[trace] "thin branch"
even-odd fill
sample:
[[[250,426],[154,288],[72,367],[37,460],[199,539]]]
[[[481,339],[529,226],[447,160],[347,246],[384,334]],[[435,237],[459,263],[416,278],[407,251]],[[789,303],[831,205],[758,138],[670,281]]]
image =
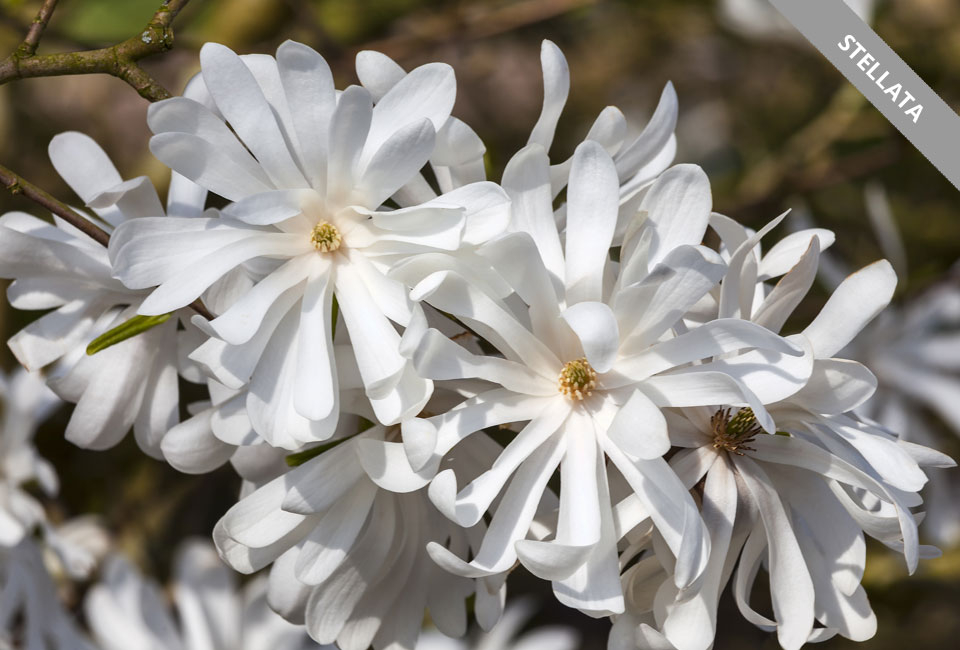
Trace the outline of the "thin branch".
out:
[[[36,17],[31,25],[23,42],[18,49],[20,56],[33,56],[36,52],[41,37],[56,7],[58,0],[44,0],[44,1]]]
[[[48,210],[76,228],[104,247],[109,245],[110,235],[91,221],[80,214],[48,193],[4,166],[0,165],[0,181],[9,192],[14,195],[22,195]],[[212,320],[214,316],[199,299],[187,306],[208,320]]]
[[[172,95],[138,64],[141,59],[171,49],[173,42],[172,21],[190,0],[165,0],[141,33],[111,47],[77,52],[36,55],[36,44],[31,45],[31,35],[38,41],[56,1],[46,0],[23,44],[0,64],[0,85],[12,80],[36,77],[103,73],[117,77],[128,83],[142,96],[152,102],[168,98]],[[39,22],[49,4],[49,10],[43,22]]]
[[[12,195],[22,195],[63,219],[101,245],[108,246],[110,237],[108,233],[48,193],[4,166],[0,165],[0,181]]]

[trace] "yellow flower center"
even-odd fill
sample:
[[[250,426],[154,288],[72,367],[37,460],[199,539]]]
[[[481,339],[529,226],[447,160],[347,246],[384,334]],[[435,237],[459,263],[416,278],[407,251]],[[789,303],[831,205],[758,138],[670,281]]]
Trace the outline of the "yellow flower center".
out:
[[[711,418],[711,425],[713,437],[713,448],[722,449],[743,456],[743,450],[750,451],[756,450],[746,445],[754,440],[755,436],[762,434],[763,430],[759,424],[753,411],[749,408],[740,408],[734,416],[730,418],[730,408],[718,410]]]
[[[585,357],[565,363],[558,379],[558,391],[570,398],[578,401],[590,396],[596,385],[597,372],[589,364]]]
[[[338,229],[332,224],[326,221],[321,221],[314,226],[311,232],[310,237],[311,243],[318,252],[327,253],[335,251],[341,246],[342,241],[342,237]]]

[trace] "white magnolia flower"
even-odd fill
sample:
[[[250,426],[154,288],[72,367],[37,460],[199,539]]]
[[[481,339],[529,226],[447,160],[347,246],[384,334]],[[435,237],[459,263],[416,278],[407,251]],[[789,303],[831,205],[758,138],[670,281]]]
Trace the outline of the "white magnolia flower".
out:
[[[614,159],[623,199],[633,196],[669,166],[676,154],[676,139],[674,135],[678,112],[677,96],[672,84],[667,83],[655,111],[639,134],[631,134],[627,119],[618,108],[609,105],[599,114],[584,139],[600,143]],[[514,198],[513,185],[521,179],[514,175],[529,167],[525,159],[550,155],[558,122],[568,98],[570,86],[569,66],[562,52],[552,41],[544,40],[541,47],[541,62],[543,74],[543,101],[540,115],[528,138],[527,146],[515,155],[505,170],[502,186]],[[453,117],[438,134],[437,147],[431,160],[432,168],[442,191],[450,191],[469,183],[484,179],[483,143],[469,127]],[[407,73],[387,55],[365,50],[357,56],[357,72],[361,82],[377,100]],[[540,189],[555,198],[566,185],[572,158],[545,168]],[[418,177],[394,197],[401,205],[410,200],[427,201],[435,195],[423,178]],[[621,235],[623,226],[632,214],[625,212],[617,232]]]
[[[47,570],[40,545],[28,536],[12,547],[0,546],[0,648],[25,648],[29,650],[94,650],[94,645],[87,640],[59,599],[56,586]]]
[[[474,530],[464,530],[445,520],[427,500],[422,481],[398,476],[393,467],[407,463],[402,443],[393,441],[398,432],[378,425],[341,443],[254,490],[226,513],[214,530],[214,539],[224,560],[239,572],[250,573],[272,564],[268,597],[271,606],[290,621],[305,622],[310,635],[319,643],[337,643],[341,650],[414,649],[425,610],[444,635],[461,636],[466,630],[465,598],[475,593],[476,614],[482,626],[489,629],[497,620],[502,606],[505,574],[476,581],[445,573],[431,561],[425,549],[427,542],[439,542],[462,554],[474,550],[485,526],[481,522]],[[496,455],[498,446],[487,437],[480,437],[451,462],[471,476]]]
[[[45,523],[45,515],[42,506],[20,486],[34,479],[49,497],[58,491],[58,478],[51,464],[39,455],[33,443],[33,438],[40,423],[47,418],[60,401],[45,385],[41,375],[18,369],[9,378],[0,370],[0,394],[2,418],[0,427],[0,546],[14,546],[36,526]]]
[[[718,254],[700,246],[710,211],[710,187],[700,168],[679,165],[661,176],[641,197],[642,226],[627,230],[624,249],[628,254],[617,275],[608,255],[620,212],[620,185],[613,159],[596,141],[579,145],[571,166],[563,244],[547,193],[539,191],[547,162],[544,156],[525,157],[513,201],[515,233],[489,243],[481,249],[526,304],[502,302],[453,272],[434,273],[415,288],[413,295],[458,318],[499,350],[503,358],[472,355],[435,330],[413,327],[407,331],[417,372],[434,379],[483,379],[496,385],[447,413],[404,423],[404,438],[413,468],[426,476],[462,440],[482,428],[515,422],[529,422],[487,471],[459,491],[453,471],[440,472],[430,485],[430,498],[446,516],[464,526],[475,525],[502,491],[501,501],[478,553],[468,562],[438,544],[430,547],[433,559],[452,572],[470,576],[498,574],[519,561],[534,573],[552,581],[560,602],[597,614],[623,611],[616,547],[620,535],[633,527],[615,517],[609,491],[607,458],[625,479],[678,559],[677,585],[688,587],[704,569],[709,548],[694,501],[661,457],[670,447],[661,407],[729,402],[762,406],[757,394],[772,402],[800,389],[810,369],[801,349],[755,324],[733,319],[718,320],[687,333],[681,319],[718,281],[726,268]],[[543,490],[559,464],[562,487],[556,537],[548,542],[524,539]],[[735,355],[723,363],[692,365],[698,360],[721,354]]]
[[[290,625],[266,605],[266,579],[255,579],[241,590],[229,569],[223,565],[208,542],[188,539],[179,549],[175,561],[172,596],[176,609],[176,620],[172,616],[163,593],[156,583],[144,577],[122,556],[111,556],[106,563],[101,581],[89,590],[84,605],[87,621],[99,645],[105,650],[305,650],[318,647],[309,639],[302,626]]]
[[[684,448],[670,462],[688,488],[702,483],[703,516],[712,538],[711,557],[701,585],[681,592],[666,577],[672,570],[661,554],[645,556],[624,574],[629,614],[618,619],[612,636],[611,647],[630,648],[638,637],[642,646],[702,650],[712,646],[718,599],[739,557],[733,592],[743,616],[763,629],[776,630],[782,647],[793,648],[837,634],[860,641],[874,634],[877,623],[860,585],[865,559],[864,532],[905,554],[909,570],[915,570],[919,557],[937,553],[918,544],[916,519],[910,509],[921,504],[918,492],[927,480],[921,467],[953,465],[944,455],[907,442],[851,414],[875,391],[876,378],[860,363],[831,357],[842,349],[883,309],[893,294],[897,278],[887,262],[877,262],[846,278],[803,334],[815,357],[810,378],[800,391],[765,407],[778,435],[762,430],[752,409],[731,409],[728,405],[668,412],[667,419],[672,445]],[[758,241],[778,220],[754,235],[716,215],[713,223],[730,254],[728,272],[711,304],[720,314],[750,318],[778,331],[814,281],[821,240],[831,241],[832,233],[805,231],[788,236],[765,256],[759,255]],[[753,611],[750,596],[761,563],[768,569],[774,619]],[[625,564],[649,543],[649,524],[631,533],[633,545],[621,559]],[[763,280],[784,275],[774,288],[767,287]]]
[[[53,225],[25,213],[13,212],[0,216],[0,277],[15,279],[7,291],[11,304],[18,309],[50,310],[11,338],[8,344],[20,362],[30,370],[46,369],[48,385],[63,399],[77,404],[66,430],[67,439],[84,448],[105,449],[119,442],[132,426],[140,448],[157,457],[162,436],[178,419],[177,349],[178,321],[189,328],[189,312],[180,313],[155,328],[88,357],[86,347],[94,338],[134,316],[148,292],[128,289],[114,278],[107,249],[56,216]],[[165,213],[150,181],[144,176],[124,182],[104,151],[87,136],[70,131],[52,139],[49,150],[55,169],[93,211],[89,218],[108,232],[124,223]],[[187,181],[177,177],[172,181],[167,206],[172,214],[182,214],[203,204],[205,194]]]
[[[423,632],[415,650],[575,650],[579,641],[579,636],[572,628],[559,626],[548,626],[538,627],[521,635],[518,634],[534,613],[534,601],[525,599],[510,604],[505,610],[501,619],[490,632],[482,634],[471,640],[452,639],[433,629]]]
[[[942,439],[942,435],[926,414],[933,413],[956,434],[960,435],[960,339],[957,332],[960,325],[960,293],[954,279],[950,278],[902,304],[896,304],[882,314],[849,346],[843,350],[843,354],[862,361],[876,374],[878,385],[875,395],[858,410],[890,431],[902,432],[902,440],[930,446]],[[960,489],[953,473],[932,472],[926,499],[926,516],[922,528],[936,543],[953,546],[960,542],[960,513],[956,506]]]
[[[876,375],[877,389],[873,397],[857,409],[859,414],[898,434],[903,440],[932,447],[942,435],[944,425],[960,436],[960,292],[954,271],[918,294],[903,294],[839,352],[841,356],[862,362]],[[930,482],[926,495],[926,515],[921,529],[937,543],[953,546],[960,540],[960,511],[955,506],[960,489],[953,473],[930,471]],[[865,205],[875,238],[899,275],[906,276],[908,266],[905,249],[892,209],[882,185],[868,184],[865,190]],[[834,256],[822,256],[817,278],[834,290],[851,271],[846,261]],[[939,422],[929,418],[932,413]]]
[[[184,306],[225,275],[242,264],[257,282],[205,328],[212,337],[191,355],[231,391],[247,386],[245,406],[255,431],[273,445],[291,449],[332,436],[338,422],[339,371],[333,355],[334,304],[342,321],[337,338],[350,341],[364,388],[379,421],[392,424],[419,411],[429,398],[433,383],[419,378],[399,351],[398,326],[406,326],[418,307],[408,299],[406,287],[387,273],[402,260],[454,257],[462,244],[473,245],[502,230],[507,216],[505,194],[493,183],[474,183],[421,205],[391,211],[383,203],[416,175],[435,150],[436,132],[446,124],[454,102],[455,82],[452,70],[444,64],[429,64],[412,71],[373,104],[371,93],[360,86],[336,92],[324,58],[306,46],[287,41],[278,50],[276,59],[266,56],[239,57],[223,46],[208,43],[201,52],[202,73],[193,83],[203,101],[175,98],[150,106],[151,151],[174,170],[233,202],[216,218],[142,220],[121,228],[110,243],[120,279],[137,290],[160,285],[140,307],[141,314],[159,314]]]

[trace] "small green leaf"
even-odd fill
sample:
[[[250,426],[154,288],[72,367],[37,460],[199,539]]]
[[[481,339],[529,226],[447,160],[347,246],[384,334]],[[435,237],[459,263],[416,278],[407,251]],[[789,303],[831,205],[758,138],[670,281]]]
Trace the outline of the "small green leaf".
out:
[[[286,464],[291,467],[297,467],[350,439],[372,427],[374,423],[360,416],[357,434],[350,435],[303,451],[290,454],[285,457]]]
[[[337,324],[339,312],[339,306],[338,301],[335,294],[332,299],[332,311],[331,340],[335,339]]]
[[[172,313],[153,316],[137,315],[102,334],[89,343],[86,349],[87,355],[92,355],[144,332],[165,322],[171,317]]]
[[[291,467],[297,467],[348,440],[351,437],[346,437],[299,452],[288,455],[285,458],[286,464]]]

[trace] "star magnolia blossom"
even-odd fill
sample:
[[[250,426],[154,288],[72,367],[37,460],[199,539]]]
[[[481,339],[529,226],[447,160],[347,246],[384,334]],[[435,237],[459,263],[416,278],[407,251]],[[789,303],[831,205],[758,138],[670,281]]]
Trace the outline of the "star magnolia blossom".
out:
[[[678,115],[678,100],[672,84],[667,82],[652,117],[637,136],[629,137],[627,120],[620,110],[612,106],[606,107],[594,121],[585,138],[598,143],[613,157],[621,186],[620,190],[622,207],[614,239],[618,242],[635,209],[638,193],[670,165],[676,153],[675,129]],[[569,66],[561,50],[552,41],[544,40],[541,49],[541,62],[543,78],[543,101],[540,114],[528,138],[527,145],[511,158],[504,172],[502,186],[514,202],[535,197],[540,206],[545,205],[541,195],[547,193],[554,200],[567,184],[572,158],[549,166],[550,154],[558,122],[568,98],[570,86]],[[482,142],[469,127],[451,117],[439,135],[444,136],[430,162],[442,191],[450,191],[471,182],[484,179]],[[407,72],[383,53],[364,51],[357,56],[357,72],[361,82],[377,100],[392,88]],[[400,205],[432,199],[436,194],[419,174],[393,197]],[[496,282],[475,265],[469,269],[472,281]],[[408,277],[406,270],[395,270],[397,276]]]
[[[718,598],[739,556],[733,592],[744,617],[764,629],[775,630],[784,649],[838,634],[857,641],[872,637],[877,625],[860,583],[865,559],[864,532],[903,552],[911,572],[921,555],[932,556],[936,550],[918,545],[916,521],[910,509],[921,504],[918,492],[927,480],[921,468],[952,466],[952,460],[930,449],[907,443],[851,414],[872,395],[877,382],[868,369],[856,362],[830,357],[848,344],[890,300],[897,279],[889,264],[882,260],[845,279],[801,336],[813,349],[813,365],[807,385],[787,398],[765,406],[764,417],[773,418],[778,435],[771,436],[761,428],[753,411],[721,405],[666,413],[671,443],[685,449],[671,458],[671,466],[690,489],[705,479],[702,497],[704,518],[712,541],[711,558],[702,583],[696,589],[680,592],[665,578],[661,555],[645,557],[623,575],[629,612],[616,622],[610,647],[632,649],[635,636],[651,647],[674,647],[680,650],[704,650],[713,644]],[[716,215],[714,224],[730,254],[728,270],[712,303],[722,315],[729,312],[778,330],[814,281],[821,240],[832,241],[832,233],[810,231],[791,234],[765,256],[758,254],[759,241],[778,220],[754,235]],[[749,604],[752,585],[763,560],[768,568],[774,620],[756,613]],[[643,528],[630,534],[633,544],[620,560],[626,565],[650,540]],[[757,278],[778,277],[786,267],[790,269],[772,289]],[[664,583],[652,601],[650,584]]]
[[[955,433],[960,434],[960,381],[957,374],[960,369],[960,345],[956,331],[960,323],[960,296],[954,271],[916,296],[903,295],[897,304],[889,306],[841,351],[842,356],[863,362],[877,377],[877,390],[873,397],[856,410],[863,418],[876,422],[892,432],[900,432],[901,440],[932,446],[942,434],[928,415],[933,413]],[[951,547],[960,539],[960,511],[954,506],[960,491],[953,472],[929,472],[930,480],[925,493],[926,515],[920,529],[936,542]],[[865,207],[880,248],[900,275],[906,275],[907,263],[905,250],[892,209],[882,186],[869,184],[865,190]],[[823,255],[817,277],[828,287],[835,289],[852,270],[836,256]]]
[[[56,216],[53,225],[25,213],[13,212],[0,216],[0,277],[15,279],[7,291],[11,304],[18,309],[50,310],[11,338],[8,344],[20,362],[30,370],[47,369],[48,385],[63,399],[77,404],[66,430],[67,439],[83,448],[102,449],[116,445],[132,427],[139,446],[148,453],[158,457],[161,437],[178,419],[177,351],[179,322],[189,329],[189,314],[183,313],[142,334],[88,357],[86,347],[94,338],[133,317],[149,292],[130,290],[113,277],[114,271],[105,248]],[[56,170],[96,215],[90,219],[108,232],[124,223],[165,213],[150,181],[144,176],[124,182],[104,151],[87,136],[69,131],[53,138],[48,152]],[[184,179],[173,179],[167,205],[172,215],[200,210],[206,194]]]
[[[224,560],[239,572],[250,573],[271,564],[269,599],[271,606],[289,620],[305,623],[310,634],[318,643],[337,643],[342,650],[397,648],[412,649],[419,634],[425,608],[444,634],[461,637],[466,629],[465,598],[475,593],[477,618],[487,629],[497,621],[502,604],[504,575],[475,581],[445,573],[432,562],[424,549],[428,542],[441,542],[462,553],[471,552],[484,526],[466,532],[449,523],[432,508],[424,492],[395,493],[381,488],[368,475],[382,475],[384,466],[405,462],[402,444],[387,439],[394,435],[382,426],[375,426],[260,487],[229,510],[214,529],[214,539]],[[481,436],[458,461],[460,468],[472,475],[495,456],[497,445]]]
[[[0,647],[9,648],[20,647],[32,649],[36,648],[54,650],[95,650],[95,646],[85,637],[76,624],[72,616],[64,607],[59,598],[57,588],[44,562],[43,547],[32,538],[26,537],[12,547],[0,545]]]
[[[110,245],[120,279],[137,289],[160,285],[140,307],[140,314],[160,314],[186,305],[222,276],[244,263],[258,283],[204,328],[212,337],[191,355],[229,389],[249,385],[245,404],[255,431],[273,445],[293,449],[305,443],[329,438],[336,429],[339,411],[338,370],[334,361],[332,311],[336,303],[344,326],[338,336],[349,337],[363,384],[378,420],[389,424],[419,412],[431,394],[432,382],[419,378],[399,351],[397,325],[406,326],[416,310],[403,284],[386,275],[392,265],[421,255],[442,258],[501,231],[507,217],[505,194],[493,183],[474,183],[421,205],[393,211],[382,204],[414,177],[434,152],[437,131],[447,122],[456,92],[452,69],[443,64],[427,64],[405,76],[373,105],[370,92],[359,86],[336,93],[328,66],[320,55],[300,43],[285,42],[272,57],[240,57],[221,45],[207,44],[201,52],[202,75],[193,81],[203,89],[204,101],[174,98],[151,106],[148,119],[155,133],[150,150],[167,165],[211,191],[233,201],[218,218],[194,219],[158,218],[130,224],[118,231]]]
[[[772,417],[801,418],[819,432],[819,437],[857,467],[865,462],[882,478],[898,489],[917,492],[926,481],[926,477],[910,457],[915,446],[868,422],[855,421],[843,415],[866,404],[877,388],[877,379],[869,369],[856,361],[833,357],[847,349],[860,333],[888,304],[895,290],[897,278],[890,264],[883,259],[850,275],[838,286],[820,313],[802,332],[813,353],[811,376],[806,386],[786,399],[766,407]],[[741,226],[727,223],[717,227],[727,250],[735,250],[730,256],[729,269],[716,294],[717,315],[749,319],[778,332],[812,285],[816,275],[821,241],[832,242],[833,234],[819,229],[790,234],[763,257],[759,256],[759,242],[779,220],[775,220],[750,237]],[[769,287],[764,280],[784,274],[775,287]]]
[[[240,590],[231,572],[220,561],[209,542],[188,539],[178,550],[174,564],[173,598],[179,623],[174,621],[159,585],[145,578],[123,556],[111,556],[106,563],[101,581],[90,589],[84,603],[86,618],[97,642],[103,650],[129,650],[133,648],[162,648],[168,650],[306,650],[316,647],[302,627],[286,622],[266,605],[266,579],[255,579]]]
[[[727,582],[733,577],[733,593],[742,615],[761,629],[776,632],[781,646],[789,650],[839,634],[854,641],[867,640],[876,632],[876,620],[860,582],[865,564],[864,532],[905,553],[912,571],[919,557],[937,557],[936,549],[916,545],[916,522],[909,508],[921,504],[917,492],[905,492],[875,477],[871,467],[860,469],[834,450],[838,443],[824,444],[823,434],[801,416],[777,418],[778,436],[763,432],[750,409],[702,408],[667,414],[672,443],[683,448],[670,462],[688,488],[702,482],[703,515],[712,541],[710,561],[702,583],[694,589],[679,593],[668,576],[672,566],[662,564],[662,555],[646,554],[623,575],[628,612],[616,621],[609,646],[613,650],[634,648],[639,637],[641,647],[701,650],[712,647],[717,619],[717,601]],[[773,619],[756,612],[751,603],[752,588],[762,564],[769,574]],[[949,466],[949,459],[928,449],[914,446],[912,459],[901,468],[905,478],[918,466]],[[649,531],[639,530],[628,536],[633,543],[620,559],[626,565],[651,543]]]
[[[613,282],[608,254],[618,219],[619,182],[613,160],[597,142],[585,142],[577,148],[570,171],[564,247],[551,210],[534,196],[514,200],[513,226],[525,230],[494,241],[481,249],[529,307],[521,315],[452,272],[434,274],[415,288],[413,295],[460,319],[504,354],[504,358],[473,356],[435,331],[411,326],[406,336],[418,342],[412,356],[418,372],[434,379],[480,378],[499,385],[445,414],[404,423],[404,439],[413,469],[428,475],[457,443],[480,428],[513,422],[529,421],[489,470],[457,493],[457,478],[452,471],[440,472],[430,485],[430,498],[445,515],[464,526],[474,526],[502,490],[502,499],[479,551],[469,563],[435,543],[429,548],[435,560],[450,571],[469,576],[496,574],[510,568],[518,559],[535,574],[553,581],[555,593],[562,602],[595,614],[623,611],[616,546],[619,535],[608,488],[606,458],[623,475],[677,558],[677,585],[688,587],[704,569],[710,545],[691,497],[661,457],[670,447],[660,407],[727,402],[759,404],[751,385],[775,384],[767,395],[774,400],[799,389],[807,378],[790,358],[805,359],[802,349],[754,324],[733,319],[719,320],[684,334],[680,319],[721,277],[725,267],[717,254],[700,246],[710,211],[709,186],[700,168],[685,165],[666,172],[645,194],[640,209],[647,214],[643,249]],[[544,487],[559,464],[562,487],[556,537],[548,542],[524,539]],[[751,350],[733,358],[723,370],[690,364],[709,356]],[[529,162],[544,166],[543,156]]]
[[[33,443],[35,432],[40,423],[47,418],[60,401],[45,385],[40,375],[19,369],[8,378],[0,370],[0,398],[2,402],[2,418],[0,432],[0,545],[14,546],[36,526],[45,522],[43,507],[21,487],[34,479],[48,497],[55,495],[59,485],[56,473],[48,461],[39,455]]]
[[[960,348],[956,332],[960,317],[960,294],[951,280],[931,288],[912,301],[892,307],[880,315],[843,353],[861,361],[876,373],[878,384],[877,393],[857,411],[891,431],[904,433],[902,439],[925,445],[933,445],[941,435],[924,414],[928,408],[956,433],[960,432],[960,382],[956,376],[960,366]],[[931,472],[926,499],[926,517],[921,528],[937,543],[952,547],[960,540],[960,514],[955,506],[959,490],[953,473]]]

